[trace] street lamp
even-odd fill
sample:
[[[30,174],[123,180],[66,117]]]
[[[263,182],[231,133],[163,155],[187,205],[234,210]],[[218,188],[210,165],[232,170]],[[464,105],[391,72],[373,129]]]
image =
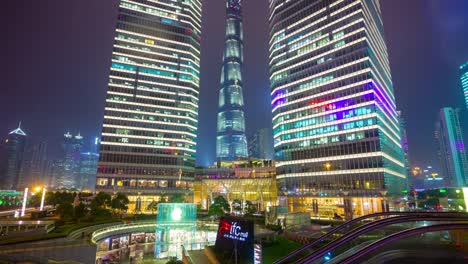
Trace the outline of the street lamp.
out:
[[[24,191],[23,201],[22,205],[21,216],[22,218],[25,214],[26,204],[27,200],[28,192],[29,189],[26,187]]]
[[[42,189],[42,194],[40,207],[40,211],[43,211],[45,198],[46,190],[45,185]]]
[[[46,187],[44,186],[40,187],[42,186],[36,186],[34,189],[35,193],[39,193],[42,189],[42,193],[40,207],[40,211],[43,211],[45,198],[46,191]]]

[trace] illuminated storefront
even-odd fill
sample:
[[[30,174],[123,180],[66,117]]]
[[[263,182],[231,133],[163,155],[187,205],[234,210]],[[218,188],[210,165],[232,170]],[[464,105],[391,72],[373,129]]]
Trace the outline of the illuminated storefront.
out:
[[[322,197],[288,197],[288,209],[292,212],[308,212],[312,217],[335,218],[340,218],[345,219],[347,215],[351,218],[374,213],[386,211],[388,209],[386,199],[382,197],[329,197],[326,196]]]
[[[187,250],[200,250],[208,245],[212,245],[216,239],[216,232],[212,231],[196,230],[196,213],[197,209],[195,204],[170,203],[168,204],[165,203],[158,206],[158,214],[156,228],[156,236],[154,256],[157,258],[165,258],[174,256],[180,259],[182,258],[182,246]]]
[[[257,206],[259,211],[263,211],[269,205],[275,205],[277,202],[277,193],[275,175],[275,166],[271,165],[271,161],[260,161],[227,162],[223,162],[220,167],[212,167],[200,169],[196,171],[196,179],[194,185],[194,203],[199,204],[202,209],[208,209],[213,199],[219,195],[224,196],[230,204],[235,200],[239,200],[243,202],[250,201]]]

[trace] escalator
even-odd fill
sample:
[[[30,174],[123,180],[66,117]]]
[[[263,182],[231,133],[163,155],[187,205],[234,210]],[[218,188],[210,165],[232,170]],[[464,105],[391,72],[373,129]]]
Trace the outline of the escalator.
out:
[[[376,232],[381,232],[374,236],[375,239],[386,236],[394,232],[413,228],[420,225],[425,225],[428,223],[449,223],[468,222],[468,214],[462,213],[422,212],[393,212],[391,213],[379,213],[357,218],[335,228],[326,234],[309,244],[279,260],[275,263],[322,263],[330,261],[333,257],[350,250],[354,248],[355,251],[369,243],[368,239],[361,239],[364,237]],[[363,221],[373,220],[378,219],[368,223],[362,224]]]
[[[468,230],[468,223],[464,223],[453,223],[439,224],[419,227],[406,230],[390,235],[368,244],[356,251],[341,255],[329,262],[330,263],[352,264],[353,263],[403,263],[403,261],[410,263],[466,263],[468,256],[467,252],[464,253],[456,250],[438,250],[434,251],[434,244],[429,249],[423,250],[415,250],[409,251],[405,249],[395,249],[391,251],[386,250],[375,256],[374,252],[393,243],[401,241],[405,239],[425,234],[444,231],[459,230]]]

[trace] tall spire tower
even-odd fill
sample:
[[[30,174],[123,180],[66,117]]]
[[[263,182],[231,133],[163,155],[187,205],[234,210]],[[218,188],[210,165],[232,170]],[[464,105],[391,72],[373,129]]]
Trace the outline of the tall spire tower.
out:
[[[243,84],[242,77],[243,51],[242,9],[241,6],[241,0],[227,0],[226,13],[226,29],[225,46],[223,58],[223,62],[219,95],[219,108],[217,120],[217,160],[229,161],[246,158],[248,157],[247,144],[245,133],[245,129],[244,104],[242,88]]]

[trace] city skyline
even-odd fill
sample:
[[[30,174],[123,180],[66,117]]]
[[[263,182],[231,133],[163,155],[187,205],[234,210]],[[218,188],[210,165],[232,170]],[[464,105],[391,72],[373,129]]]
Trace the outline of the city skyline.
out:
[[[65,10],[65,5],[39,9],[48,14],[62,14],[36,24],[31,23],[45,15],[40,12],[32,13],[30,18],[22,23],[16,23],[15,31],[6,31],[12,40],[9,45],[25,46],[24,55],[14,54],[7,54],[7,60],[12,62],[15,68],[29,67],[26,62],[42,54],[33,55],[36,48],[22,41],[37,32],[47,35],[77,30],[77,36],[57,39],[57,55],[51,57],[52,63],[63,61],[68,56],[76,56],[68,53],[59,46],[72,41],[76,42],[72,47],[90,50],[89,54],[70,67],[75,70],[86,69],[76,76],[68,74],[57,74],[60,78],[50,83],[51,77],[61,70],[54,66],[48,71],[41,73],[49,78],[39,77],[36,87],[40,87],[55,99],[63,93],[69,94],[70,100],[83,104],[73,105],[66,97],[54,107],[48,106],[43,107],[50,99],[40,96],[33,100],[19,96],[29,90],[28,81],[21,81],[19,74],[6,77],[7,86],[3,102],[0,118],[4,124],[1,138],[12,129],[19,120],[23,120],[23,125],[30,135],[44,136],[48,142],[60,137],[63,132],[81,130],[87,139],[99,133],[105,86],[105,73],[109,67],[109,49],[112,38],[112,25],[115,21],[117,9],[116,2],[98,3],[92,0],[89,4],[94,11],[87,11],[92,20],[82,23],[96,25],[93,29],[85,32],[74,25],[81,5],[73,6],[76,13],[68,14]],[[434,1],[426,5],[424,1],[393,1],[383,0],[383,13],[386,35],[389,42],[390,63],[394,80],[397,105],[405,114],[408,128],[409,148],[413,164],[436,163],[435,151],[431,145],[434,118],[420,121],[419,115],[435,116],[439,108],[446,106],[460,107],[464,104],[460,86],[458,68],[468,57],[468,52],[461,49],[468,41],[466,34],[459,34],[468,25],[468,20],[461,11],[468,6],[466,1],[452,1],[452,5],[443,5]],[[213,112],[217,107],[208,103],[216,96],[216,84],[219,80],[220,53],[223,47],[224,28],[223,24],[225,3],[207,2],[203,24],[211,33],[204,36],[202,45],[202,67],[206,66],[201,75],[200,122],[207,124],[199,129],[199,139],[207,143],[200,147],[197,164],[208,165],[215,160],[215,142],[216,126]],[[269,110],[267,70],[258,65],[266,63],[266,37],[256,33],[266,28],[266,19],[262,20],[262,15],[255,16],[256,11],[266,15],[268,3],[260,1],[245,1],[245,44],[246,60],[257,61],[252,66],[246,61],[246,110],[247,136],[261,127],[268,127]],[[65,89],[57,90],[65,77],[85,88],[75,91]],[[45,27],[53,23],[52,19],[59,19],[64,22],[64,26],[54,26],[46,31]],[[417,94],[429,90],[430,98],[421,99]],[[23,11],[30,12],[36,8],[34,3]],[[408,66],[415,70],[411,77],[407,75]],[[256,102],[263,106],[257,111],[253,110]],[[22,8],[20,2],[11,7],[15,10]],[[434,50],[441,50],[440,55],[429,55]],[[102,13],[102,17],[93,16],[93,12]],[[40,48],[44,43],[39,42],[34,45]],[[431,43],[419,49],[421,43]],[[52,129],[62,133],[48,133]],[[45,119],[49,114],[54,121]],[[5,50],[11,50],[13,46],[7,46]],[[435,37],[440,33],[440,41]],[[65,31],[65,25],[71,28]],[[89,40],[92,35],[96,40]],[[78,37],[83,40],[73,41]],[[203,52],[206,49],[214,52]],[[424,65],[432,65],[430,69]],[[16,102],[13,106],[10,102]]]
[[[460,263],[467,259],[468,203],[468,56],[468,0],[115,0],[45,1],[15,0],[3,4],[4,42],[0,42],[2,82],[0,110],[0,262],[142,263],[277,263],[389,263],[408,262]]]

